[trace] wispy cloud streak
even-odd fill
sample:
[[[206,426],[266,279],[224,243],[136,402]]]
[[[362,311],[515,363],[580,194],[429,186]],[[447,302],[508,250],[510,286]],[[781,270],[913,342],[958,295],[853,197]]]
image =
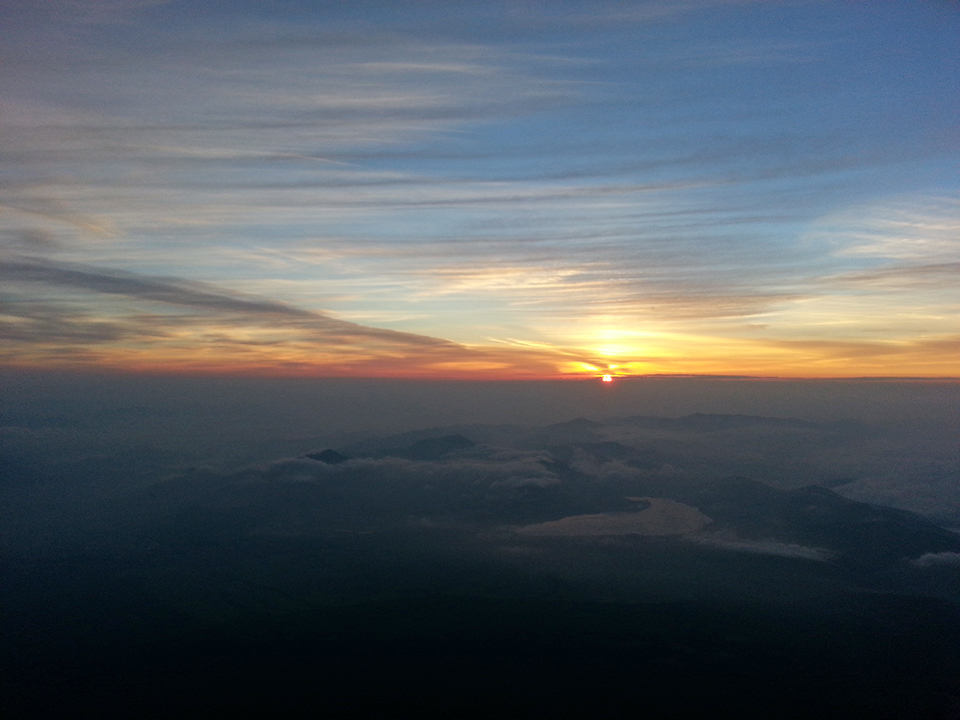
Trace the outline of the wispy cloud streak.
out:
[[[311,327],[328,335],[342,337],[370,338],[382,342],[410,346],[449,346],[447,342],[428,337],[382,329],[376,329],[328,317],[321,313],[303,310],[286,304],[225,291],[208,284],[175,278],[152,278],[126,272],[53,263],[41,260],[15,259],[0,262],[0,278],[10,282],[39,282],[61,287],[82,289],[110,295],[120,295],[150,301],[198,309],[215,313],[289,318],[308,322]]]
[[[290,4],[291,16],[241,2],[215,18],[177,4],[150,0],[73,1],[61,3],[24,2],[4,11],[0,127],[7,139],[0,159],[9,170],[0,191],[0,245],[14,253],[3,270],[23,313],[43,313],[52,335],[68,338],[86,316],[92,338],[108,317],[134,337],[136,322],[120,306],[121,297],[142,304],[141,315],[183,313],[182,332],[164,326],[166,342],[222,342],[224,347],[307,342],[306,335],[359,339],[349,362],[361,364],[363,343],[493,353],[470,362],[515,366],[487,341],[509,337],[555,349],[528,360],[540,371],[575,357],[687,363],[763,348],[762,368],[794,372],[814,353],[834,372],[848,359],[894,357],[901,349],[950,345],[960,304],[950,278],[957,271],[958,187],[941,166],[956,153],[949,62],[956,43],[918,7],[899,6],[866,21],[854,10],[798,3],[726,2],[563,3],[536,11],[514,3],[417,5],[400,13],[393,4]],[[274,321],[272,328],[211,327],[207,337],[192,314]],[[908,27],[924,39],[895,57],[884,51]]]

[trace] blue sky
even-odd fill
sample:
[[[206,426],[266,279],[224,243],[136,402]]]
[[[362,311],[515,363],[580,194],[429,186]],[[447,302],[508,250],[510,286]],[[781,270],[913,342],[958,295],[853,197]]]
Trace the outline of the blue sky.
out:
[[[0,210],[6,363],[129,369],[525,377],[601,372],[790,375],[960,376],[959,202],[960,10],[955,3],[709,2],[310,2],[164,2],[156,0],[38,1],[1,4],[0,130],[4,135]]]

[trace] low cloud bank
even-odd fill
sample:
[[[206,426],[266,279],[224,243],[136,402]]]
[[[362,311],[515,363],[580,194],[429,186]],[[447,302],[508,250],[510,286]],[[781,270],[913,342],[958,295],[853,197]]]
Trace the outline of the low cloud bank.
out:
[[[919,567],[952,567],[960,569],[960,553],[952,552],[940,552],[938,553],[926,553],[911,561],[912,564]]]
[[[611,512],[570,516],[558,520],[524,526],[517,530],[521,534],[537,536],[587,536],[642,535],[646,536],[677,535],[698,531],[713,521],[694,507],[664,498],[635,498],[650,505],[639,512]]]
[[[899,508],[923,515],[946,527],[960,528],[960,462],[950,458],[904,457],[883,457],[884,464],[877,462],[864,477],[837,488],[837,492],[846,497],[862,502]]]
[[[790,543],[785,543],[773,540],[758,540],[725,538],[713,535],[703,535],[695,538],[695,542],[702,545],[733,551],[825,562],[833,558],[837,554],[827,549],[811,547]]]
[[[521,451],[486,451],[482,448],[469,457],[459,457],[434,461],[420,461],[394,457],[348,459],[340,464],[332,465],[302,457],[277,461],[260,470],[248,471],[252,479],[258,477],[263,480],[286,480],[317,479],[335,476],[373,481],[402,482],[424,487],[437,483],[453,485],[488,485],[492,488],[546,487],[558,484],[560,480],[542,464],[553,459],[548,453]]]

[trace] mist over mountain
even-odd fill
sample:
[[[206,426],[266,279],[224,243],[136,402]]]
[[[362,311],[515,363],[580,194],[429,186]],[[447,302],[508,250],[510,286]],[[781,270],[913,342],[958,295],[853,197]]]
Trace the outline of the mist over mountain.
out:
[[[491,409],[507,392],[496,387],[451,388],[461,398],[473,392],[453,422],[415,427],[371,423],[365,432],[345,403],[289,395],[188,393],[189,383],[164,385],[180,392],[145,397],[143,388],[92,397],[75,388],[57,401],[5,402],[2,536],[6,583],[3,584],[3,686],[8,717],[209,715],[223,710],[297,716],[324,709],[341,717],[500,715],[521,710],[535,717],[635,716],[639,708],[663,717],[727,710],[745,717],[948,717],[960,706],[960,537],[956,454],[946,437],[952,421],[939,397],[925,406],[902,388],[878,389],[870,403],[848,403],[848,415],[716,411],[722,403],[700,391],[700,404],[672,414],[652,412],[656,384],[647,385],[646,403],[631,394],[599,396],[608,414],[582,400],[596,388],[554,387],[540,394],[540,422]],[[395,406],[382,415],[411,413],[430,398],[394,387]],[[873,414],[898,394],[913,416]],[[768,408],[801,402],[782,392]],[[711,383],[691,383],[691,397]]]

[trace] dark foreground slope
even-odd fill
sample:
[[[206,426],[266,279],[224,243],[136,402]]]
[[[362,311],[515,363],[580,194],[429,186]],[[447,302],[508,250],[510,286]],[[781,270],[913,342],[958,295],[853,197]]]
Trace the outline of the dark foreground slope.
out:
[[[5,657],[5,717],[209,717],[214,715],[308,717],[333,712],[335,717],[495,717],[523,715],[534,717],[689,717],[692,712],[732,711],[743,717],[948,718],[957,710],[960,632],[954,609],[937,601],[889,595],[860,595],[855,603],[832,609],[681,601],[628,603],[563,600],[563,588],[554,588],[551,597],[488,597],[432,593],[424,597],[321,607],[281,614],[247,611],[230,620],[207,620],[159,606],[151,607],[106,583],[96,592],[97,608],[77,598],[35,618],[43,627],[19,628],[7,642]],[[90,576],[60,587],[62,592],[83,593]]]

